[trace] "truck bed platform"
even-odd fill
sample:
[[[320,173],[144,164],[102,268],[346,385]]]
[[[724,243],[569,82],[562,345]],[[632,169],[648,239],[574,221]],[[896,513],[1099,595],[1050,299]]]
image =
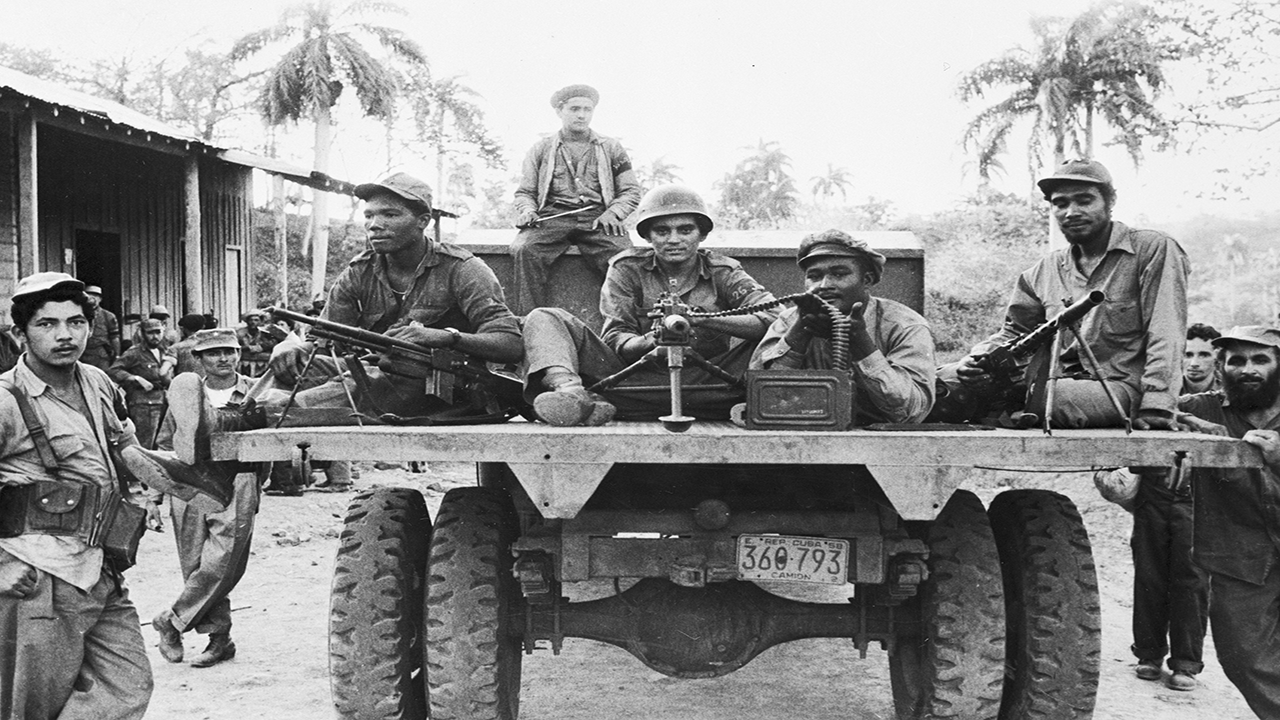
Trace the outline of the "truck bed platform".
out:
[[[312,460],[506,462],[546,517],[574,517],[613,464],[730,464],[867,465],[902,515],[908,519],[933,517],[938,510],[936,498],[947,496],[974,467],[1076,471],[1127,466],[1171,466],[1181,461],[1195,467],[1261,467],[1261,455],[1244,441],[1195,433],[1138,430],[1127,436],[1121,429],[1055,430],[1049,436],[1038,430],[980,429],[931,429],[824,431],[747,430],[725,422],[697,422],[685,433],[668,432],[659,422],[618,422],[595,428],[559,428],[536,423],[516,421],[502,424],[438,427],[394,426],[292,427],[217,434],[211,440],[214,459],[250,462]],[[933,492],[921,492],[925,483]]]

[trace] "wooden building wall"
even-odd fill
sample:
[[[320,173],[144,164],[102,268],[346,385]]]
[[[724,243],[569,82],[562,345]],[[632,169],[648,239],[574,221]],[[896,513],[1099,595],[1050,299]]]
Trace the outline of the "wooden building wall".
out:
[[[182,308],[183,159],[177,156],[115,143],[41,124],[37,138],[40,269],[65,271],[104,288],[104,306],[122,313],[145,313],[154,304],[161,303],[177,315]],[[118,253],[118,262],[103,264],[94,261]]]
[[[18,275],[18,237],[17,214],[18,190],[17,182],[16,117],[13,113],[0,111],[0,326],[9,325],[9,299],[14,289]]]
[[[205,307],[188,309],[193,312],[211,312],[218,317],[221,325],[232,327],[239,323],[239,314],[250,307],[253,291],[251,246],[252,200],[252,172],[249,168],[203,157],[199,165],[202,238],[202,260]]]

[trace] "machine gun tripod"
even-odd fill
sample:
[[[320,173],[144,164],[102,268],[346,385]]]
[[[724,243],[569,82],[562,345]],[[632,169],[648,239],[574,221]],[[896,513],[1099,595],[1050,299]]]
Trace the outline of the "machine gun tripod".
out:
[[[752,314],[796,299],[805,293],[789,295],[766,302],[725,311],[713,312],[701,311],[686,305],[671,293],[662,293],[648,314],[656,345],[642,357],[618,372],[606,377],[586,389],[591,392],[604,392],[614,388],[644,368],[666,360],[671,413],[659,418],[666,429],[672,432],[683,432],[691,426],[695,418],[684,413],[683,386],[681,380],[682,371],[686,364],[702,369],[712,376],[725,382],[729,388],[746,388],[745,380],[708,361],[692,348],[692,318],[708,318]],[[836,345],[844,348],[843,370],[848,368],[848,320],[826,302],[821,301],[833,319],[833,339]]]

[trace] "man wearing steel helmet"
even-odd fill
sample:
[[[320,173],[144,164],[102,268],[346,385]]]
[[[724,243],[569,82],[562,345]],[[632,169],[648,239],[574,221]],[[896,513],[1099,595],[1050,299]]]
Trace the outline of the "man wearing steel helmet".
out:
[[[618,141],[595,133],[589,128],[600,94],[588,85],[571,85],[555,92],[550,100],[563,125],[560,131],[542,139],[531,148],[523,163],[521,181],[515,195],[516,226],[521,229],[510,247],[514,260],[513,310],[522,315],[547,303],[546,285],[548,269],[571,245],[577,246],[588,261],[603,276],[610,258],[632,246],[623,223],[636,207],[641,191],[627,153]]]
[[[706,311],[730,310],[773,300],[773,296],[743,270],[737,261],[699,247],[715,225],[701,198],[690,189],[676,185],[663,185],[645,195],[637,211],[637,231],[651,246],[622,252],[611,261],[601,293],[600,309],[604,319],[602,335],[596,335],[574,316],[559,308],[537,308],[525,318],[526,393],[541,420],[562,426],[602,424],[615,416],[638,419],[653,419],[670,411],[666,364],[652,364],[601,397],[587,392],[583,387],[615,373],[644,356],[657,345],[647,313],[664,294],[671,294],[679,303]],[[708,361],[734,374],[744,371],[752,349],[778,313],[771,309],[753,313],[713,318],[692,318],[691,348]],[[732,405],[742,399],[740,392],[729,390],[701,369],[687,366],[683,369],[684,410],[695,417],[725,419]],[[640,390],[635,386],[649,386],[655,390]]]
[[[153,678],[136,611],[124,581],[121,564],[102,548],[106,508],[127,493],[109,459],[109,448],[137,447],[116,387],[102,370],[78,362],[89,336],[94,309],[80,281],[60,272],[42,272],[21,279],[14,294],[11,315],[26,349],[16,367],[0,376],[0,459],[0,565],[0,714],[7,718],[88,718],[118,720],[143,718],[152,692]],[[54,470],[44,460],[45,454],[58,458]]]
[[[1224,390],[1181,397],[1179,420],[1193,429],[1244,440],[1260,450],[1265,468],[1195,469],[1192,476],[1194,519],[1192,551],[1195,562],[1209,574],[1209,614],[1214,643],[1221,667],[1259,718],[1280,718],[1280,560],[1280,387],[1280,328],[1239,325],[1211,342],[1219,351]]]
[[[1064,304],[1101,289],[1108,299],[1079,323],[1080,335],[1101,366],[1095,371],[1074,333],[1062,334],[1060,355],[1051,362],[1049,346],[1037,352],[1026,368],[1027,410],[1043,417],[1048,376],[1057,377],[1052,422],[1057,427],[1119,427],[1130,416],[1138,429],[1177,429],[1173,416],[1181,382],[1187,311],[1186,286],[1189,268],[1185,253],[1172,238],[1158,231],[1133,229],[1111,218],[1116,195],[1110,174],[1097,160],[1071,160],[1038,183],[1069,246],[1055,250],[1018,278],[1001,330],[976,347],[957,365],[941,369],[939,375],[950,394],[983,390],[991,378],[978,364],[976,356],[1027,333],[1064,308]],[[1117,413],[1099,380],[1104,380],[1121,405],[1124,417]]]
[[[843,231],[832,229],[803,238],[796,259],[805,275],[805,290],[826,301],[851,320],[849,344],[850,371],[856,391],[857,425],[879,422],[920,422],[932,407],[935,379],[934,345],[926,319],[903,304],[870,295],[870,288],[880,280],[885,262],[883,255]],[[830,316],[816,299],[803,299],[793,308],[785,309],[769,329],[752,357],[751,368],[829,369],[833,367]]]

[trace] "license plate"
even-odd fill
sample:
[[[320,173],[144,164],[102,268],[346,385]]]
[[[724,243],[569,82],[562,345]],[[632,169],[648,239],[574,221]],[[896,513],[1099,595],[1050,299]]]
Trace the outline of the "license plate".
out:
[[[738,537],[737,552],[738,578],[744,580],[757,580],[842,585],[847,581],[848,572],[849,540],[812,537],[761,535],[742,535]]]

